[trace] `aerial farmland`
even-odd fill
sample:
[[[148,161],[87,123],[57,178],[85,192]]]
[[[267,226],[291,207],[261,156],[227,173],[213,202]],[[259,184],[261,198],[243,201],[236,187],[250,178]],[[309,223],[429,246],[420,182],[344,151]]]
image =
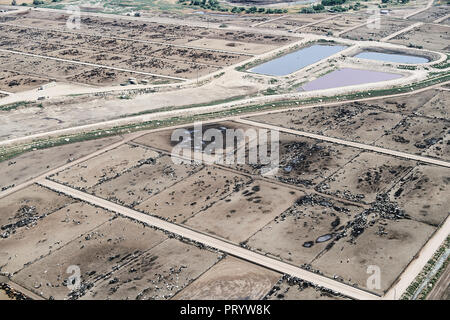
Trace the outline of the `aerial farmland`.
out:
[[[239,4],[226,1],[137,1],[110,3],[103,1],[0,1],[0,300],[266,300],[351,300],[448,299],[450,211],[450,73],[450,6],[439,1],[368,1],[363,4],[345,1],[331,7],[329,0],[306,3],[252,1]],[[269,161],[260,160],[267,149]]]

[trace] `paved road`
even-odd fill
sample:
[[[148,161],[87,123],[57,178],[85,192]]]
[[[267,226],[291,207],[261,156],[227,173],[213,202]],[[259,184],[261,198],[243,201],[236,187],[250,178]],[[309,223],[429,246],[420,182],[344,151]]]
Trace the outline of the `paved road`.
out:
[[[244,119],[238,119],[235,121],[245,124],[264,128],[271,129],[302,136],[325,141],[348,146],[370,151],[386,154],[403,158],[422,162],[441,166],[450,168],[450,162],[439,160],[421,156],[406,153],[383,148],[365,144],[344,140],[306,132],[302,131],[285,128],[278,126],[257,122]]]
[[[343,294],[354,299],[362,300],[379,299],[379,296],[309,271],[300,268],[293,265],[270,258],[235,245],[223,239],[217,238],[191,229],[186,227],[177,225],[139,212],[119,205],[83,192],[46,179],[42,179],[37,183],[51,189],[120,214],[130,218],[176,234],[201,243],[219,250],[226,253],[279,272],[291,275]]]

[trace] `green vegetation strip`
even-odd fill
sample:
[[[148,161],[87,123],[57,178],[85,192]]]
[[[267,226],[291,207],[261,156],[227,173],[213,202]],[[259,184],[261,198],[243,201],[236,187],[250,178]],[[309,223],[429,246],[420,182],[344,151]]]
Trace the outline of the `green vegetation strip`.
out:
[[[21,102],[17,102],[0,106],[0,111],[9,111],[18,109],[20,107],[30,107],[28,106],[42,107],[42,104],[36,104],[33,102],[19,101]]]
[[[450,67],[450,55],[447,55],[447,59],[444,61],[440,63],[433,65],[431,66],[434,68],[441,69],[445,69]]]
[[[138,116],[142,115],[162,112],[183,109],[189,109],[199,107],[210,106],[237,101],[243,99],[247,97],[246,95],[239,95],[241,96],[237,96],[229,98],[217,100],[211,102],[205,103],[201,103],[188,105],[176,106],[169,106],[150,110],[146,110],[141,112],[123,115],[119,118],[125,118],[134,116]]]
[[[446,72],[437,76],[418,83],[408,85],[403,87],[388,89],[373,90],[364,92],[347,94],[337,96],[325,97],[314,97],[301,100],[284,100],[267,103],[244,106],[227,109],[220,111],[206,113],[195,115],[174,117],[167,119],[143,122],[114,127],[109,129],[102,129],[50,138],[36,140],[25,144],[8,146],[0,148],[0,162],[10,159],[18,155],[29,151],[42,149],[71,143],[91,140],[116,135],[130,133],[135,131],[146,130],[191,123],[197,121],[203,121],[245,114],[273,109],[273,110],[296,106],[315,104],[319,103],[334,102],[358,99],[396,94],[414,91],[429,86],[450,80],[450,73]],[[189,106],[202,106],[203,104]],[[211,105],[210,103],[204,105]]]
[[[433,269],[436,264],[446,251],[446,250],[450,249],[450,236],[448,236],[444,242],[427,263],[421,272],[405,291],[401,298],[403,300],[408,300],[412,299],[416,292],[427,278],[427,276]],[[428,283],[422,290],[419,294],[417,298],[423,301],[431,291],[435,284],[439,279],[442,274],[445,270],[450,260],[447,258],[439,269],[435,274],[428,282]]]

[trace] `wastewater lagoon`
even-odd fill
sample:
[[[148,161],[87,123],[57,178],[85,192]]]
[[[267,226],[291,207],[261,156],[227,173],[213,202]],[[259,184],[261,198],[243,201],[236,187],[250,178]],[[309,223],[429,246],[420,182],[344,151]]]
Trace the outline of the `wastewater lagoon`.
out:
[[[426,63],[430,61],[430,60],[424,57],[403,54],[397,53],[383,53],[371,51],[364,51],[354,56],[357,58],[372,60],[397,63],[412,64],[417,64]]]
[[[347,68],[343,68],[331,72],[307,83],[300,88],[301,91],[307,91],[320,90],[341,87],[370,83],[385,81],[401,78],[401,74],[383,72],[359,69]]]
[[[282,56],[261,64],[250,69],[248,71],[255,73],[273,76],[284,76],[299,70],[307,66],[315,63],[347,48],[346,46],[330,45],[321,45],[318,44],[303,48],[293,52]]]

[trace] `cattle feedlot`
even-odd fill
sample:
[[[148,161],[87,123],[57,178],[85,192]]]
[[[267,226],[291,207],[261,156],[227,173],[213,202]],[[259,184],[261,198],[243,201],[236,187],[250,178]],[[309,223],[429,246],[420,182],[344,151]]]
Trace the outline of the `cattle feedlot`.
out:
[[[0,0],[0,300],[177,300],[183,308],[173,310],[180,315],[217,315],[219,309],[189,309],[189,300],[261,300],[261,313],[277,300],[361,300],[450,300],[450,5],[448,0],[319,0],[308,2],[265,0],[240,1],[152,0],[113,1],[47,0]]]

